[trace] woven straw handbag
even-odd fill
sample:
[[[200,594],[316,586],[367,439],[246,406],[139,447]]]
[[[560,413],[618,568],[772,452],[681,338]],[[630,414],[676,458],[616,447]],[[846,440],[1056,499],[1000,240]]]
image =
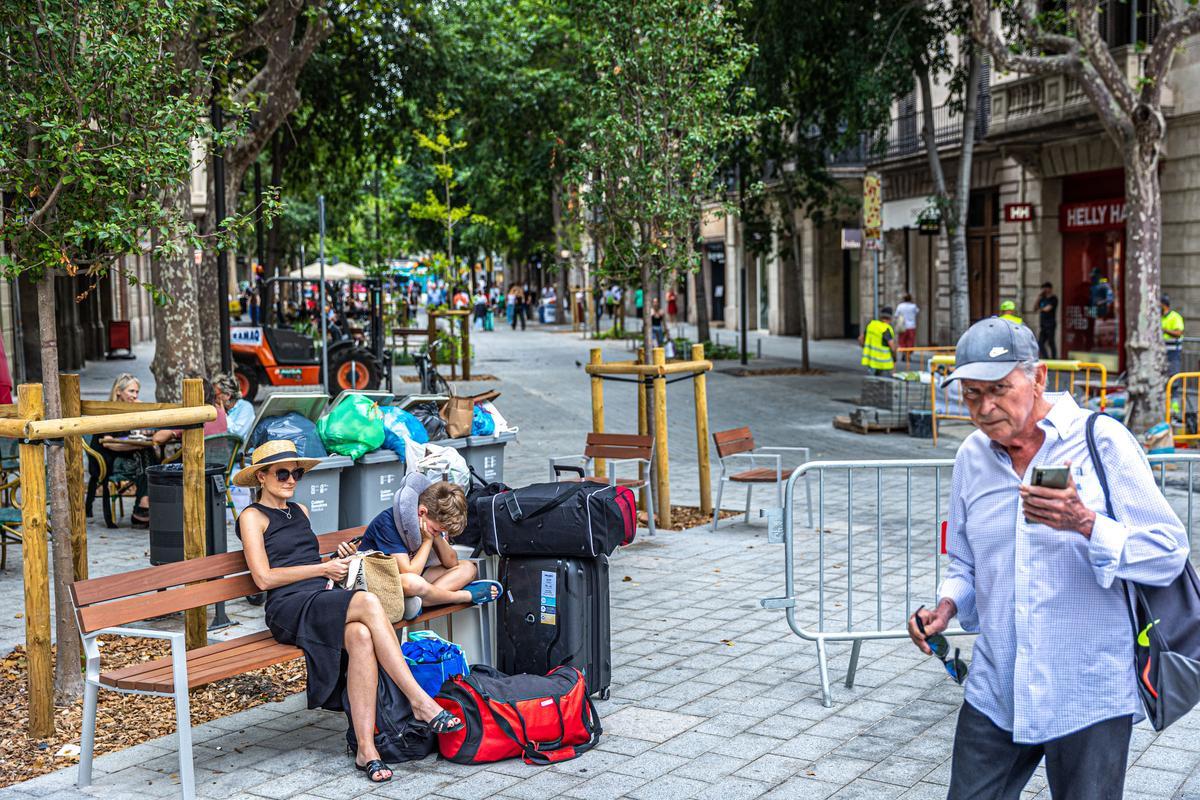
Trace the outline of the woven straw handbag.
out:
[[[359,589],[370,592],[378,597],[390,622],[394,625],[404,619],[405,613],[404,595],[399,568],[392,556],[376,551],[369,551],[355,554],[349,564],[349,570],[341,586],[346,589]]]

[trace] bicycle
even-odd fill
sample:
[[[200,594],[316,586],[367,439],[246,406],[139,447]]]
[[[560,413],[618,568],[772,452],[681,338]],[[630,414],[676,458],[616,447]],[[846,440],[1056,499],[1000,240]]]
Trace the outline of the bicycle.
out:
[[[431,356],[430,351],[442,346],[445,342],[437,341],[431,346],[423,349],[414,355],[414,362],[419,380],[421,394],[450,395],[451,391],[448,383],[444,377],[438,372]]]

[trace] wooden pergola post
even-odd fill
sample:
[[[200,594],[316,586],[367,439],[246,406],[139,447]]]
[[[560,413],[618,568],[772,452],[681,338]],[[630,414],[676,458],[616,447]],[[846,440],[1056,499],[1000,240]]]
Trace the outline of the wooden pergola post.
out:
[[[206,525],[204,435],[202,427],[192,427],[184,430],[182,439],[183,449],[183,531],[185,560],[206,556]],[[207,645],[207,606],[185,611],[186,645],[189,650]],[[183,406],[203,406],[204,402],[202,381],[197,378],[190,378],[183,381]]]
[[[706,517],[712,513],[712,497],[709,452],[709,426],[706,387],[706,371],[700,370],[693,377],[699,484],[701,513]],[[704,344],[693,344],[691,351],[691,361],[699,362],[704,360]]]
[[[22,499],[23,569],[24,584],[28,702],[29,714],[28,729],[31,735],[41,740],[54,735],[54,716],[51,650],[51,628],[46,513],[47,506],[45,453],[43,441],[29,441],[22,439],[19,445],[19,455]],[[18,389],[18,416],[24,421],[41,420],[44,415],[42,384],[21,384]]]
[[[601,434],[605,431],[604,417],[603,380],[602,376],[593,374],[591,379],[592,427],[593,433]],[[590,351],[589,365],[599,365],[603,363],[602,349],[593,347]],[[606,473],[606,465],[604,459],[596,459],[594,463],[594,474],[602,478]]]
[[[659,508],[658,523],[662,528],[669,529],[672,525],[670,501],[666,395],[666,382],[665,375],[661,373],[654,376],[653,390],[654,398],[655,442],[654,462],[656,467],[655,497]],[[653,365],[657,367],[665,367],[665,350],[656,346],[653,350]]]
[[[82,437],[78,435],[64,436],[64,449],[69,509],[69,518],[74,570],[74,581],[83,580],[88,578],[88,548],[84,502],[84,466]],[[60,374],[59,382],[63,418],[82,417],[82,406],[80,392],[80,379],[78,374]]]

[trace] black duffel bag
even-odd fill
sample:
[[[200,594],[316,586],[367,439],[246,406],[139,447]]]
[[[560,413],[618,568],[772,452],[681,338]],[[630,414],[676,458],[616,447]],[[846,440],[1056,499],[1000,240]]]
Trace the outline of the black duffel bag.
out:
[[[511,487],[501,482],[486,482],[478,475],[473,466],[468,466],[471,482],[466,498],[467,502],[467,520],[463,531],[453,539],[453,544],[471,547],[474,551],[472,557],[477,557],[483,550],[483,534],[479,509],[481,505],[490,505],[490,501],[493,496],[502,492],[511,491]]]
[[[484,551],[489,555],[512,556],[555,556],[592,558],[602,554],[607,556],[626,540],[626,524],[616,499],[617,487],[595,482],[564,482],[536,484],[479,498],[476,506]]]

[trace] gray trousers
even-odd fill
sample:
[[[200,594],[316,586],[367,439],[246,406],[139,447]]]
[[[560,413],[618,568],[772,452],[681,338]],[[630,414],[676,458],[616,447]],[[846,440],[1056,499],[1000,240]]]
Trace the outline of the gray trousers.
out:
[[[1063,737],[1038,744],[1018,744],[1013,742],[1011,733],[995,725],[986,715],[964,702],[958,719],[953,750],[951,783],[947,800],[1017,800],[1040,762],[1045,758],[1047,779],[1053,800],[1118,800],[1122,798],[1133,717],[1125,716],[1102,721]]]

